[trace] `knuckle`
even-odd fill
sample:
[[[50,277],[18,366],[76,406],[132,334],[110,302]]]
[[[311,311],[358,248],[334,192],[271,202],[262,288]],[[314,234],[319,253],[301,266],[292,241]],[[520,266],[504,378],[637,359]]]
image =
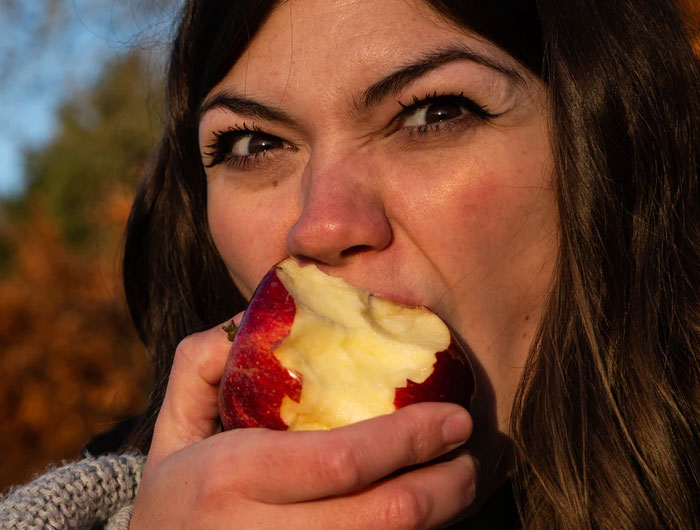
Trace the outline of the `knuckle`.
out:
[[[235,502],[236,498],[231,494],[232,488],[224,479],[228,474],[213,472],[220,461],[215,454],[190,449],[170,456],[154,469],[144,485],[150,489],[157,488],[157,497],[153,498],[149,510],[159,513],[163,518],[158,528],[172,528],[173,518],[178,518],[176,528],[203,528],[207,526],[204,522],[213,513]],[[175,503],[169,501],[176,499]]]
[[[196,493],[193,509],[193,514],[205,514],[215,512],[226,506],[232,505],[239,496],[238,485],[233,478],[235,474],[222,473],[214,471],[206,474],[205,478],[199,483]],[[216,461],[211,464],[216,466]]]
[[[405,440],[404,445],[406,450],[407,464],[413,464],[420,463],[434,456],[432,448],[433,432],[429,423],[422,414],[418,414],[414,411],[406,415],[405,429],[399,431]]]
[[[414,489],[406,486],[396,487],[385,505],[384,513],[383,511],[385,528],[394,528],[404,530],[415,530],[425,528],[427,524],[429,515],[429,506],[426,498]]]
[[[459,458],[462,463],[463,461],[464,471],[462,478],[463,482],[463,487],[462,489],[465,493],[466,500],[470,503],[474,500],[476,493],[478,477],[478,465],[474,459],[464,456]]]
[[[218,329],[213,329],[190,335],[181,340],[176,348],[173,360],[173,370],[182,373],[195,374],[209,384],[217,384],[225,361],[230,348],[230,343],[220,334]]]
[[[196,339],[192,334],[182,339],[178,344],[175,351],[173,362],[173,366],[178,366],[184,363],[187,364],[191,364],[193,357],[193,351],[196,347]]]
[[[361,485],[361,476],[360,467],[354,449],[349,442],[342,438],[336,438],[328,447],[317,452],[318,464],[315,466],[319,475],[319,480],[329,485],[338,490],[351,491],[357,488]]]
[[[199,373],[202,366],[206,360],[206,356],[201,355],[202,351],[202,333],[197,333],[185,337],[179,342],[174,355],[173,362],[173,370],[185,370],[192,373]]]
[[[222,500],[222,490],[221,485],[218,480],[205,480],[200,484],[195,497],[195,501],[193,507],[193,511],[200,510],[204,512],[211,510],[220,504]]]

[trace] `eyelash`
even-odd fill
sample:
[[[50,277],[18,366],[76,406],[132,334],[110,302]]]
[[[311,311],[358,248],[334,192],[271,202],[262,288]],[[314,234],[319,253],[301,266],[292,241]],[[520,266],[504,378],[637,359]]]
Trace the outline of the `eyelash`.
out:
[[[489,121],[499,116],[488,111],[487,108],[464,96],[464,92],[456,93],[440,93],[435,92],[426,94],[422,99],[412,95],[412,104],[406,104],[396,101],[404,110],[393,120],[401,125],[410,115],[420,109],[425,108],[437,103],[452,103],[464,108],[465,112],[458,117],[430,124],[406,127],[396,127],[389,131],[389,135],[399,129],[405,129],[408,136],[420,137],[426,134],[451,131],[461,126],[469,126],[475,121]]]
[[[265,151],[246,156],[232,155],[231,150],[237,141],[244,136],[253,133],[272,138],[278,138],[271,135],[266,134],[256,125],[249,127],[245,121],[242,126],[236,125],[229,127],[225,130],[214,131],[214,141],[205,147],[209,151],[204,151],[204,155],[211,158],[210,162],[204,166],[207,168],[212,168],[222,163],[233,169],[248,169],[250,165],[255,163],[260,156],[267,156]]]
[[[466,97],[461,93],[445,93],[439,94],[435,92],[420,98],[414,95],[410,104],[404,104],[397,100],[402,109],[392,121],[387,136],[404,129],[409,136],[421,137],[427,134],[450,131],[461,126],[470,126],[475,120],[484,121],[489,121],[499,116],[488,111],[487,108]],[[261,162],[261,158],[269,156],[267,150],[249,155],[234,155],[231,151],[236,142],[247,135],[256,134],[273,140],[282,142],[286,148],[296,149],[291,145],[278,137],[265,133],[257,124],[250,127],[244,122],[242,126],[236,125],[214,132],[214,141],[206,147],[204,155],[210,158],[210,162],[204,167],[212,168],[222,163],[232,169],[244,170],[253,168],[257,164]],[[457,104],[465,109],[464,113],[454,118],[429,124],[405,127],[401,125],[412,114],[418,110],[440,102]]]

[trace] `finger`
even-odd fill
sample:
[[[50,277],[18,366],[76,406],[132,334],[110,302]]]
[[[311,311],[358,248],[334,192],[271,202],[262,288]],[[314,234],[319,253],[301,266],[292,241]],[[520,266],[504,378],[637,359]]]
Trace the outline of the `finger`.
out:
[[[218,432],[218,386],[224,370],[225,364],[231,345],[221,325],[209,330],[189,336],[179,344],[176,350],[165,396],[155,425],[153,441],[149,453],[149,466],[153,465],[167,456],[183,448],[210,436]]]
[[[242,311],[235,315],[232,320],[233,322],[236,326],[240,326],[240,324],[245,313],[246,312]]]
[[[411,528],[420,529],[435,528],[454,520],[468,508],[475,498],[477,471],[476,462],[470,454],[462,454],[451,460],[427,466],[381,482],[357,494],[338,498],[328,498],[315,502],[289,505],[288,528],[304,528],[304,521],[313,520],[322,528],[332,527],[338,530],[355,528],[385,530]],[[300,522],[296,527],[294,521]]]
[[[258,430],[241,430],[220,434],[224,443],[237,450],[230,464],[237,472],[237,481],[250,498],[270,503],[289,503],[345,494],[364,488],[376,481],[404,467],[426,462],[446,453],[467,440],[472,430],[471,416],[462,408],[451,403],[423,403],[406,407],[394,413],[329,431],[281,432]],[[274,477],[274,480],[260,480],[261,476]],[[245,442],[241,437],[253,438]]]

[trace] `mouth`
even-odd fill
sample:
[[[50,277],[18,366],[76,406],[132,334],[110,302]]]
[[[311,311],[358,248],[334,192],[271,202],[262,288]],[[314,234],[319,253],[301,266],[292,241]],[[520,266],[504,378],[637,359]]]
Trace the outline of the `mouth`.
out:
[[[346,271],[339,270],[323,265],[315,264],[321,271],[327,275],[340,278],[350,285],[367,293],[371,296],[384,299],[399,304],[410,307],[425,307],[433,312],[436,312],[425,300],[411,289],[403,288],[398,281],[389,287],[381,284],[387,282],[387,278],[391,278],[387,274],[363,276],[361,280],[357,275],[351,274]]]
[[[392,290],[391,292],[380,289],[368,289],[355,285],[357,287],[368,292],[371,296],[384,299],[395,303],[410,307],[426,307],[430,309],[425,303],[419,301],[417,297],[403,293],[398,293]]]

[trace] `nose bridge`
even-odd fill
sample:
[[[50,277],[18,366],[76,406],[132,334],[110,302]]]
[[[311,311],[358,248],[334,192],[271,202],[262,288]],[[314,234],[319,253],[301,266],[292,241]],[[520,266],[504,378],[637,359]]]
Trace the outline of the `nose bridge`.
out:
[[[330,264],[338,264],[352,255],[362,251],[379,250],[387,246],[391,239],[391,228],[385,213],[380,181],[373,174],[370,156],[361,149],[342,152],[318,149],[310,158],[302,178],[300,201],[301,205],[299,217],[289,231],[287,239],[288,252],[298,257]]]
[[[362,157],[359,149],[343,153],[321,152],[312,155],[306,168],[302,182],[302,211],[313,213],[317,210],[321,210],[326,206],[336,209],[361,207],[363,202],[380,193],[372,177],[372,169],[367,162],[368,156]]]

